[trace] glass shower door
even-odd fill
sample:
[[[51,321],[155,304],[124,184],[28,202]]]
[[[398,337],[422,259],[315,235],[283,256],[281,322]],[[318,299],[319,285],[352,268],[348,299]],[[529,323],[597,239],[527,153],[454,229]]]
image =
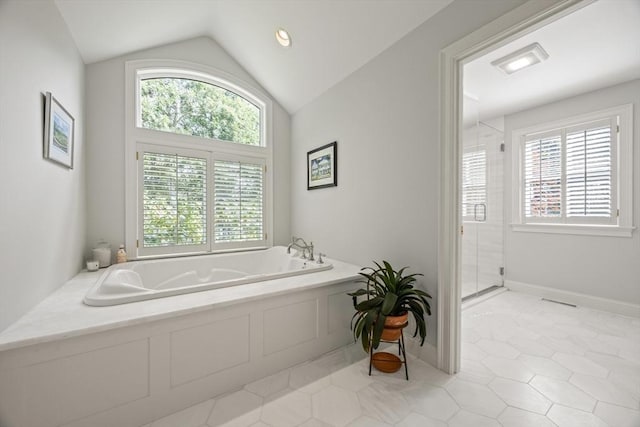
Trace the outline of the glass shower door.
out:
[[[462,298],[476,296],[484,290],[503,285],[503,175],[503,133],[479,121],[465,129],[461,163],[462,225],[461,278],[462,286],[461,292]]]

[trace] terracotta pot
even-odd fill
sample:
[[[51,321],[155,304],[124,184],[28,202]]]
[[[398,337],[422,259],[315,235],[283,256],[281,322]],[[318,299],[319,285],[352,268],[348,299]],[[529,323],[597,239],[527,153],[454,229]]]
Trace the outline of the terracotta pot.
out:
[[[399,316],[387,316],[385,322],[385,327],[381,336],[381,340],[388,341],[396,341],[400,338],[402,329],[406,326],[408,318],[408,313],[406,312]]]
[[[372,355],[372,363],[374,367],[378,370],[382,372],[388,373],[392,373],[397,371],[401,368],[402,364],[401,359],[397,356],[393,354],[386,352],[377,352]]]

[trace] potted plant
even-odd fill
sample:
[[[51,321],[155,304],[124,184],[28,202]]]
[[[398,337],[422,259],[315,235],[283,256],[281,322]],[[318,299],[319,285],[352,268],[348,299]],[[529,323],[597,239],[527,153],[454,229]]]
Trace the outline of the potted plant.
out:
[[[426,333],[426,324],[425,315],[431,315],[430,303],[427,299],[431,297],[428,293],[413,287],[417,277],[423,274],[416,274],[404,275],[405,270],[409,267],[404,267],[397,271],[387,261],[383,261],[383,266],[374,261],[376,268],[366,266],[359,274],[365,278],[359,282],[367,286],[347,295],[353,296],[356,312],[351,319],[351,326],[356,342],[361,336],[363,349],[368,353],[373,349],[377,349],[381,341],[390,341],[399,339],[401,327],[405,326],[410,312],[415,322],[414,338],[420,333],[420,346],[424,344]],[[357,303],[357,297],[366,295],[367,299]]]

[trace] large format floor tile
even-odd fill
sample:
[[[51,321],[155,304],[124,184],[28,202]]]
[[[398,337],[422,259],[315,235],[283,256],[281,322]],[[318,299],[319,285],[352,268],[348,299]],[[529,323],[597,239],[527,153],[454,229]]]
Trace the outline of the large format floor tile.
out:
[[[144,427],[284,427],[288,426],[315,427],[634,427],[640,426],[640,320],[603,312],[554,304],[526,294],[506,292],[463,311],[462,364],[460,374],[450,376],[413,357],[408,358],[410,381],[404,380],[404,371],[394,374],[368,373],[368,363],[359,343],[336,350],[316,360],[304,363],[247,385],[241,390],[211,399],[153,422]]]

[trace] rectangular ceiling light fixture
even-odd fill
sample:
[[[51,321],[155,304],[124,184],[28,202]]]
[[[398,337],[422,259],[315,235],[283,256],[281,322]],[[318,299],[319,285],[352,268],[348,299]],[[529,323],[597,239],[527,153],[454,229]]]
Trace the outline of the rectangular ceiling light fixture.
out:
[[[492,65],[498,68],[507,74],[511,74],[515,72],[546,60],[549,56],[547,52],[538,43],[534,43],[505,56],[491,62]]]

